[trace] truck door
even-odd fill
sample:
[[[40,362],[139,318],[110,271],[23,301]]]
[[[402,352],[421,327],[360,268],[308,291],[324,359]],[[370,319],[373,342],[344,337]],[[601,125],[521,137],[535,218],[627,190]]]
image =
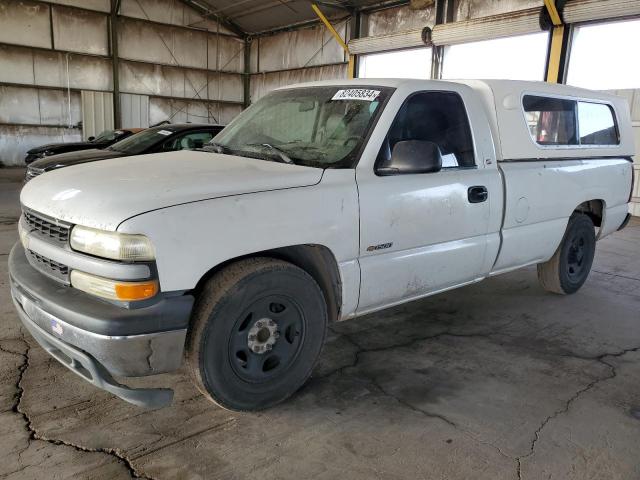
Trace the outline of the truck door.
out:
[[[360,200],[361,230],[360,245],[361,287],[358,312],[365,312],[476,280],[487,275],[497,251],[501,212],[502,182],[495,165],[495,154],[487,119],[477,100],[462,85],[460,91],[427,91],[410,94],[399,109],[383,142],[373,168],[359,165],[356,174]],[[394,167],[393,151],[399,141],[418,140],[432,142],[438,146],[442,160],[442,170],[431,173],[404,173]],[[468,103],[472,103],[480,122],[470,114]],[[463,92],[469,97],[465,102]]]

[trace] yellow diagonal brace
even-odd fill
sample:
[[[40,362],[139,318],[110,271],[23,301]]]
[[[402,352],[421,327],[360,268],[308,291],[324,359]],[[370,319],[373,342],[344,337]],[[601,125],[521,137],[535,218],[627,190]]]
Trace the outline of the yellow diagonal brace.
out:
[[[349,55],[349,59],[348,74],[349,78],[354,78],[355,74],[355,60],[354,56],[350,54],[348,46],[336,30],[320,9],[316,4],[310,4],[315,13],[341,46],[347,55]]]
[[[549,14],[552,22],[554,26],[562,25],[562,21],[558,11],[554,0],[544,0],[544,3]]]

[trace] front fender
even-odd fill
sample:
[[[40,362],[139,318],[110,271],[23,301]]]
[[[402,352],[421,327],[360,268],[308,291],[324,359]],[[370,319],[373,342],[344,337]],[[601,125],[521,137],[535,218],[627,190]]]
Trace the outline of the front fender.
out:
[[[153,211],[130,218],[119,225],[119,232],[143,234],[149,237],[154,245],[160,284],[163,291],[192,290],[207,272],[228,260],[258,252],[295,245],[308,244],[323,245],[331,251],[339,265],[356,262],[359,249],[358,199],[353,170],[327,170],[321,182],[317,185],[232,196],[184,204]]]

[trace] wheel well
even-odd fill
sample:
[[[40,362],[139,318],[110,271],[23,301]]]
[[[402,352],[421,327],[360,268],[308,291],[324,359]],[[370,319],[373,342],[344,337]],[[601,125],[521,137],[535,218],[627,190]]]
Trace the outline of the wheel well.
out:
[[[604,200],[589,200],[579,205],[574,211],[588,215],[591,219],[596,227],[600,227],[602,223],[604,207]]]
[[[321,288],[325,297],[330,322],[337,321],[340,317],[342,302],[342,283],[337,263],[331,251],[326,246],[305,244],[306,245],[297,245],[257,252],[231,259],[218,265],[207,272],[199,281],[195,289],[196,295],[200,292],[202,286],[208,279],[227,266],[242,259],[254,257],[264,257],[275,258],[286,261],[302,269],[312,276]]]

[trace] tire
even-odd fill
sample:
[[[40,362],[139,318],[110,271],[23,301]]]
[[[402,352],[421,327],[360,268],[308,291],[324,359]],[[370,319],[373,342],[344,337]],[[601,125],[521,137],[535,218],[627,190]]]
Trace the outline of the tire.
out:
[[[236,411],[254,411],[267,408],[285,400],[300,388],[310,376],[322,349],[326,335],[328,319],[326,303],[321,289],[312,277],[303,270],[287,262],[269,258],[254,258],[240,261],[225,268],[206,282],[197,300],[187,340],[186,354],[189,371],[196,386],[204,395],[223,408]]]
[[[537,265],[538,278],[541,285],[545,290],[562,295],[575,293],[582,287],[588,276],[594,259],[596,242],[594,225],[591,219],[586,214],[575,213],[570,217],[567,228],[561,243],[552,258],[546,262]]]

